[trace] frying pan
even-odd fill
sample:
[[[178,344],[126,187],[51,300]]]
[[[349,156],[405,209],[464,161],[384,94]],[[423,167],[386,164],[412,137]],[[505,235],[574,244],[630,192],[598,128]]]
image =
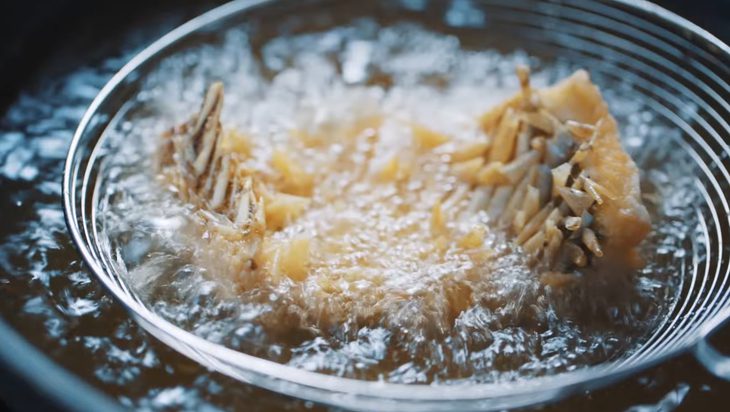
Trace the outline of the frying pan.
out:
[[[360,410],[407,411],[453,408],[461,410],[495,410],[551,402],[577,392],[605,386],[689,350],[713,374],[730,380],[730,360],[713,348],[708,338],[730,318],[730,263],[726,238],[730,235],[730,212],[726,193],[730,193],[730,148],[725,140],[730,134],[730,47],[691,23],[649,2],[621,0],[581,1],[500,0],[484,1],[376,1],[361,7],[363,13],[374,10],[397,13],[401,7],[411,13],[440,15],[457,3],[468,3],[487,17],[483,32],[497,43],[516,45],[529,53],[567,57],[609,78],[629,79],[642,100],[663,120],[681,133],[677,141],[667,141],[676,150],[685,151],[697,172],[693,178],[698,192],[696,247],[691,250],[675,299],[667,316],[630,356],[579,370],[514,382],[447,386],[409,385],[355,380],[310,372],[241,353],[193,335],[154,313],[132,292],[110,258],[98,227],[96,195],[104,182],[99,169],[104,157],[105,131],[112,126],[124,103],[141,90],[144,78],[168,56],[195,45],[203,44],[219,33],[253,18],[295,15],[314,9],[329,9],[353,4],[357,1],[305,0],[239,0],[219,7],[170,32],[136,56],[102,89],[84,116],[74,136],[66,161],[63,188],[65,214],[70,232],[82,256],[96,276],[146,330],[176,350],[206,366],[244,382],[303,399]]]

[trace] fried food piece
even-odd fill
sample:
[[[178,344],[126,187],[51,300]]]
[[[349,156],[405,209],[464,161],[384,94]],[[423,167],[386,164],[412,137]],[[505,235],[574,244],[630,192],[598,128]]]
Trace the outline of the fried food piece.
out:
[[[526,68],[518,68],[521,91],[483,116],[481,120],[482,126],[492,143],[484,156],[485,164],[479,173],[482,185],[495,186],[487,210],[508,228],[515,240],[533,259],[551,270],[565,271],[595,263],[601,259],[637,266],[636,248],[650,231],[649,215],[641,200],[638,168],[621,146],[616,121],[610,114],[598,88],[591,82],[587,72],[580,70],[562,81],[548,88],[537,90],[530,87],[529,72]]]
[[[195,206],[200,217],[210,224],[213,231],[219,236],[231,240],[248,242],[246,256],[252,258],[266,230],[264,202],[255,177],[242,166],[243,152],[226,150],[224,143],[225,138],[220,119],[223,102],[223,84],[218,82],[210,85],[198,114],[189,121],[176,128],[166,136],[161,152],[160,163],[161,171],[175,187],[181,199]],[[220,218],[227,219],[227,223],[220,223]]]

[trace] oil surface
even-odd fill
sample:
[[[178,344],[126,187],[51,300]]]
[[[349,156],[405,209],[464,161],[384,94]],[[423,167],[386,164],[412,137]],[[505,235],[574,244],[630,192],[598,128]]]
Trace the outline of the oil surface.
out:
[[[159,314],[198,335],[248,353],[309,370],[350,377],[402,383],[497,382],[566,371],[629,355],[669,309],[690,247],[686,234],[694,227],[692,180],[687,158],[652,149],[673,133],[671,129],[651,128],[652,115],[641,110],[640,99],[616,84],[602,86],[644,173],[644,200],[651,210],[655,229],[642,248],[647,265],[640,273],[587,274],[572,288],[546,288],[499,231],[489,231],[480,252],[491,257],[478,259],[458,247],[435,253],[428,235],[433,206],[443,198],[444,215],[455,219],[451,236],[464,236],[472,226],[494,226],[485,213],[468,212],[472,194],[468,184],[457,181],[437,150],[424,154],[414,149],[408,124],[416,123],[452,137],[452,146],[479,141],[477,116],[518,89],[514,68],[524,62],[536,68],[532,81],[538,87],[554,82],[575,68],[564,62],[542,62],[519,51],[510,54],[464,48],[459,38],[405,23],[386,26],[361,18],[338,28],[251,43],[245,31],[230,31],[218,45],[208,45],[165,60],[108,133],[107,177],[100,210],[104,235],[111,238],[109,256],[120,256],[133,289]],[[214,79],[226,84],[223,124],[249,136],[251,153],[245,165],[260,174],[275,173],[269,161],[280,152],[318,179],[309,206],[302,216],[266,240],[277,247],[302,238],[322,249],[307,278],[300,281],[277,277],[270,269],[261,274],[227,273],[226,247],[209,241],[208,226],[194,232],[187,208],[155,174],[154,159],[161,133],[197,110],[204,88]],[[409,179],[400,184],[378,183],[378,174],[396,154],[404,164],[413,157]],[[292,129],[323,140],[315,145],[292,136]],[[242,292],[226,280],[238,276]]]
[[[121,38],[108,38],[107,47],[102,49],[85,37],[71,39],[49,63],[49,68],[41,69],[48,77],[27,88],[0,121],[0,156],[3,160],[2,180],[2,211],[15,218],[3,225],[2,234],[0,289],[3,295],[0,309],[4,318],[15,325],[27,338],[61,364],[127,405],[156,410],[177,409],[221,410],[242,407],[264,410],[307,409],[307,404],[241,385],[216,373],[210,373],[160,344],[142,330],[109,298],[79,261],[65,231],[60,204],[60,183],[63,157],[72,132],[84,109],[106,80],[141,47],[178,23],[180,19],[158,18],[169,14],[181,16],[181,7],[176,3],[173,8],[156,11],[158,17],[135,22],[155,30],[130,30]],[[570,399],[555,406],[554,410],[621,410],[637,404],[634,410],[671,410],[680,405],[685,411],[722,405],[729,386],[705,374],[691,358],[686,356],[669,362],[642,375],[610,388]],[[649,123],[653,115],[636,103],[627,107],[622,116],[633,120],[623,126],[629,148],[637,148],[630,138],[639,132],[659,135],[663,131]]]

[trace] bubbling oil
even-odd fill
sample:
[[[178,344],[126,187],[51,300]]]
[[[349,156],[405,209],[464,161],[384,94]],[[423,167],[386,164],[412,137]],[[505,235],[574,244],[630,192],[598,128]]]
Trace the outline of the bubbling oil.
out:
[[[275,38],[254,47],[242,31],[230,31],[220,46],[202,47],[165,60],[110,133],[106,182],[100,206],[103,234],[110,239],[110,250],[134,291],[161,316],[202,337],[251,354],[312,371],[362,379],[407,383],[496,382],[557,373],[618,358],[633,351],[672,303],[676,268],[682,265],[683,254],[660,252],[687,250],[687,240],[674,223],[673,212],[689,203],[688,197],[672,199],[668,190],[691,184],[680,173],[656,167],[663,150],[645,158],[635,152],[640,167],[649,168],[643,177],[644,198],[656,227],[642,247],[647,266],[636,273],[618,273],[603,277],[586,275],[570,288],[556,289],[544,285],[499,231],[485,231],[479,257],[453,246],[434,251],[430,237],[434,206],[441,200],[453,235],[466,237],[474,227],[490,227],[489,217],[483,212],[468,213],[470,201],[465,185],[449,174],[440,152],[414,153],[411,124],[418,124],[454,139],[446,145],[480,139],[476,117],[515,92],[519,86],[512,70],[524,62],[538,68],[531,80],[541,87],[570,72],[573,67],[559,62],[542,63],[522,53],[462,49],[458,38],[406,23],[383,27],[370,20],[360,20],[327,31]],[[270,160],[282,147],[318,181],[309,210],[271,238],[282,242],[303,236],[316,241],[322,254],[304,281],[286,279],[239,288],[206,245],[205,232],[190,210],[155,173],[154,154],[161,133],[197,110],[204,89],[211,80],[221,80],[227,85],[223,125],[244,132],[250,142],[249,168],[273,174]],[[647,119],[631,119],[632,99],[608,92],[608,101],[625,134],[640,140],[627,142],[629,152],[652,140],[647,131],[630,129]],[[409,178],[390,183],[380,180],[406,167]],[[305,137],[322,136],[324,130],[341,140],[313,143]],[[404,154],[417,157],[417,166],[400,159],[393,173],[392,161]],[[377,126],[362,123],[363,119],[381,119]]]

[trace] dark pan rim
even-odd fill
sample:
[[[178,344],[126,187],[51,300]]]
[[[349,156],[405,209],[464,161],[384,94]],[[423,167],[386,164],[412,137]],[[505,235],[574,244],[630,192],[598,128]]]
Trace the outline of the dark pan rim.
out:
[[[2,336],[2,345],[0,345],[0,363],[3,367],[3,374],[9,374],[12,380],[18,379],[32,387],[25,389],[17,380],[9,390],[14,393],[5,393],[12,405],[21,408],[29,408],[33,406],[38,406],[38,395],[43,400],[51,401],[55,408],[62,408],[62,410],[87,412],[106,411],[114,412],[123,410],[118,403],[65,369],[41,352],[19,334],[9,325],[0,318],[0,336]],[[14,392],[20,387],[21,393]]]

